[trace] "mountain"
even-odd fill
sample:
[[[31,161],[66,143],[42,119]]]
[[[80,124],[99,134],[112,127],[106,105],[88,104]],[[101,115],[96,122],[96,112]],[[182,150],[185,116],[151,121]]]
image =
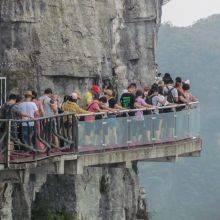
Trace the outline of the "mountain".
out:
[[[213,15],[213,16],[200,20],[192,26],[182,28],[178,27],[174,27],[169,24],[162,25],[160,29],[157,52],[157,62],[159,63],[161,72],[169,72],[175,76],[179,75],[190,79],[192,83],[192,90],[200,99],[204,117],[211,120],[214,116],[219,119],[219,108],[217,101],[214,97],[219,97],[220,93],[219,87],[220,79],[218,72],[219,72],[220,50],[220,15]]]
[[[219,112],[220,106],[219,100],[220,92],[219,86],[220,82],[219,68],[220,60],[220,15],[215,15],[201,20],[189,27],[175,27],[169,24],[162,25],[159,32],[158,46],[156,54],[161,73],[169,72],[174,76],[181,76],[185,79],[190,79],[192,87],[192,92],[199,97],[201,110],[201,132],[204,143],[202,156],[198,158],[193,158],[179,159],[176,163],[166,164],[165,163],[155,164],[141,163],[139,166],[142,185],[148,189],[149,204],[153,220],[205,220],[209,219],[216,220],[220,220],[220,212],[219,208],[220,198],[220,189],[219,185],[220,181],[220,125],[219,127],[220,116]]]

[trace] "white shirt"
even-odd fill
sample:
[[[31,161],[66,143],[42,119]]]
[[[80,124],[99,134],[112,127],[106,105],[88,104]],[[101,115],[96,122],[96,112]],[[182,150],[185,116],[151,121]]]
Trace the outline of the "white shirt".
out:
[[[23,102],[19,104],[18,107],[19,111],[24,114],[28,115],[29,117],[34,118],[34,115],[37,110],[38,110],[37,105],[33,102]],[[30,126],[34,126],[34,122],[29,122],[29,127]],[[24,126],[28,126],[28,124],[25,122],[21,124]],[[26,117],[23,117],[24,120],[28,120],[30,118]]]

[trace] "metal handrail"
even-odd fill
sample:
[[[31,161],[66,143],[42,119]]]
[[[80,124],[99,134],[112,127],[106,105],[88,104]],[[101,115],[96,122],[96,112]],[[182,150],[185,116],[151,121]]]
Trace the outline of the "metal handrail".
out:
[[[110,114],[114,114],[115,113],[119,114],[126,113],[130,113],[135,112],[148,110],[149,111],[160,110],[171,109],[179,107],[185,107],[194,105],[199,104],[199,101],[195,101],[197,102],[191,102],[187,104],[178,104],[170,105],[159,107],[147,108],[129,109],[118,110],[116,109],[112,109],[112,111],[107,112],[101,112],[82,114],[77,114],[69,112],[58,114],[51,116],[47,116],[38,118],[24,119],[0,119],[0,122],[9,122],[7,121],[16,122],[32,122],[41,120],[50,119],[72,115],[76,115],[77,117],[94,116]]]
[[[130,113],[135,112],[148,110],[149,111],[160,110],[171,109],[179,107],[185,107],[194,105],[199,104],[199,101],[195,101],[197,102],[191,102],[187,104],[179,104],[171,105],[160,107],[147,108],[131,109],[127,109],[119,110],[113,109],[113,111],[107,112],[88,113],[86,114],[76,114],[77,117],[94,116],[110,114],[116,113],[119,114],[126,113]]]
[[[58,114],[50,116],[46,116],[37,118],[23,119],[0,119],[0,123],[1,121],[4,122],[10,121],[13,122],[32,122],[42,120],[55,118],[65,116],[74,115],[76,114],[72,113],[67,112],[67,113]]]
[[[41,155],[43,157],[53,156],[53,149],[58,149],[61,153],[65,153],[65,149],[72,153],[81,153],[80,149],[82,145],[78,143],[82,138],[83,133],[79,133],[78,129],[82,129],[79,125],[87,126],[87,123],[81,124],[77,119],[78,117],[100,115],[105,115],[109,113],[105,112],[99,112],[101,113],[83,114],[77,115],[73,113],[65,113],[47,117],[43,117],[35,119],[23,120],[11,120],[3,119],[2,121],[5,128],[5,133],[6,134],[2,133],[0,141],[5,146],[1,154],[5,153],[4,154],[4,164],[8,167],[11,162],[14,162],[10,158],[13,153],[10,146],[12,141],[14,144],[14,146],[25,148],[26,152],[28,151],[33,158],[33,161],[38,160],[34,157]],[[41,142],[45,145],[45,149],[38,148],[38,145],[36,143],[27,142],[23,142],[24,138],[17,135],[18,130],[16,130],[19,126],[23,126],[23,122],[34,122],[34,128],[36,133],[34,135],[35,140]],[[151,110],[172,109],[179,107],[190,107],[185,109],[189,111],[194,108],[192,107],[200,102],[196,102],[192,102],[188,104],[179,104],[166,106],[155,108],[132,109],[128,109],[120,110],[113,112],[109,112],[114,114],[119,113],[119,114],[135,112],[147,110]],[[15,152],[19,160],[22,160],[23,153],[21,148]],[[58,148],[51,140],[52,136],[57,138],[63,143],[59,142]],[[152,112],[152,117],[150,117],[154,125],[155,119],[157,116],[153,114],[155,112]],[[130,123],[132,120],[132,118],[129,119],[129,114],[126,115],[125,121]],[[176,114],[175,109],[172,114],[174,122],[176,123]],[[104,126],[112,126],[104,121],[101,124]],[[130,139],[126,141],[129,147],[130,142]],[[130,124],[128,124],[128,129],[132,129]],[[190,114],[186,113],[189,120]],[[109,147],[104,142],[103,146]],[[42,126],[38,130],[38,125]],[[189,128],[189,121],[187,121],[188,126]],[[98,120],[97,123],[100,123]]]

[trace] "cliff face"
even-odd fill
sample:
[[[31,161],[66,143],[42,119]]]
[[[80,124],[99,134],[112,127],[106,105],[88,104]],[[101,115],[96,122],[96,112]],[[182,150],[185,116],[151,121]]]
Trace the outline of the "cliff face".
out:
[[[138,179],[134,171],[123,168],[86,168],[83,175],[57,175],[53,174],[47,175],[43,169],[47,169],[47,167],[42,168],[33,172],[33,170],[26,171],[25,177],[22,178],[13,183],[7,181],[1,183],[0,194],[0,218],[3,220],[27,220],[31,219],[36,220],[60,219],[95,220],[123,220],[148,219],[146,209],[145,201],[140,197]],[[16,179],[11,179],[12,182]]]
[[[113,78],[118,81],[119,88],[126,86],[128,82],[135,81],[139,84],[152,80],[155,70],[155,57],[154,52],[157,35],[157,31],[161,15],[161,8],[163,0],[49,0],[24,0],[20,1],[14,0],[0,0],[0,60],[6,62],[8,67],[4,66],[3,71],[11,80],[16,82],[21,74],[22,83],[25,77],[29,79],[24,87],[33,87],[33,81],[36,88],[42,89],[46,86],[50,86],[58,91],[63,93],[70,92],[74,89],[79,89],[82,91],[86,86],[94,80],[104,81]],[[16,84],[11,83],[11,87]]]

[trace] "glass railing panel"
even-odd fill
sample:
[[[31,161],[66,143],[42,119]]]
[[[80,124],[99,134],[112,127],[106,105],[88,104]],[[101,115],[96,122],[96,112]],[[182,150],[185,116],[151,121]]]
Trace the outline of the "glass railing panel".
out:
[[[189,132],[190,134],[189,127],[189,110],[183,110],[181,111],[177,111],[175,114],[175,138],[178,140],[184,139],[189,137]]]
[[[172,141],[174,138],[174,112],[162,112],[164,113],[156,114],[154,115],[153,126],[153,130],[154,134],[153,139],[155,142],[163,142]]]
[[[100,119],[99,120],[91,121],[92,122],[84,121],[79,121],[78,126],[78,145],[79,151],[88,152],[97,150],[101,150],[103,148],[103,144],[105,132],[105,129],[103,129],[105,126],[104,120]]]
[[[128,134],[128,130],[130,130],[130,121],[131,121],[130,117],[116,117],[110,116],[107,120],[107,127],[106,131],[107,135],[105,144],[104,145],[105,149],[112,149],[116,148],[125,147],[129,145],[130,135]]]
[[[163,112],[144,115],[137,113],[133,116],[126,115],[115,116],[113,115],[102,117],[103,118],[92,122],[82,121],[78,122],[78,137],[79,151],[84,152],[92,152],[96,150],[107,150],[116,148],[120,148],[140,146],[155,143],[171,142],[176,140],[180,140],[199,135],[199,114],[197,108],[193,108],[180,111]]]
[[[127,146],[129,144],[128,137],[128,128],[130,121],[130,119],[126,117],[109,117],[101,119],[92,122],[80,121],[78,124],[78,139],[79,151],[87,151],[102,150]]]
[[[189,131],[190,137],[198,137],[200,134],[200,119],[199,108],[194,106],[194,107],[188,110],[189,112]]]
[[[143,136],[143,144],[151,144],[153,141],[153,136],[154,138],[153,132],[154,134],[153,129],[153,119],[152,114],[146,114],[148,115],[144,115],[144,126],[143,124],[144,129]]]
[[[129,118],[130,124],[128,121],[128,134],[130,138],[129,138],[128,142],[129,146],[137,146],[146,145],[146,144],[151,142],[150,132],[151,128],[151,117],[147,117],[147,115],[143,115],[143,113],[144,112],[140,111],[136,113],[136,115]],[[149,139],[148,141],[147,136],[147,134]],[[149,129],[147,127],[148,125]],[[148,135],[147,133],[148,130]]]

